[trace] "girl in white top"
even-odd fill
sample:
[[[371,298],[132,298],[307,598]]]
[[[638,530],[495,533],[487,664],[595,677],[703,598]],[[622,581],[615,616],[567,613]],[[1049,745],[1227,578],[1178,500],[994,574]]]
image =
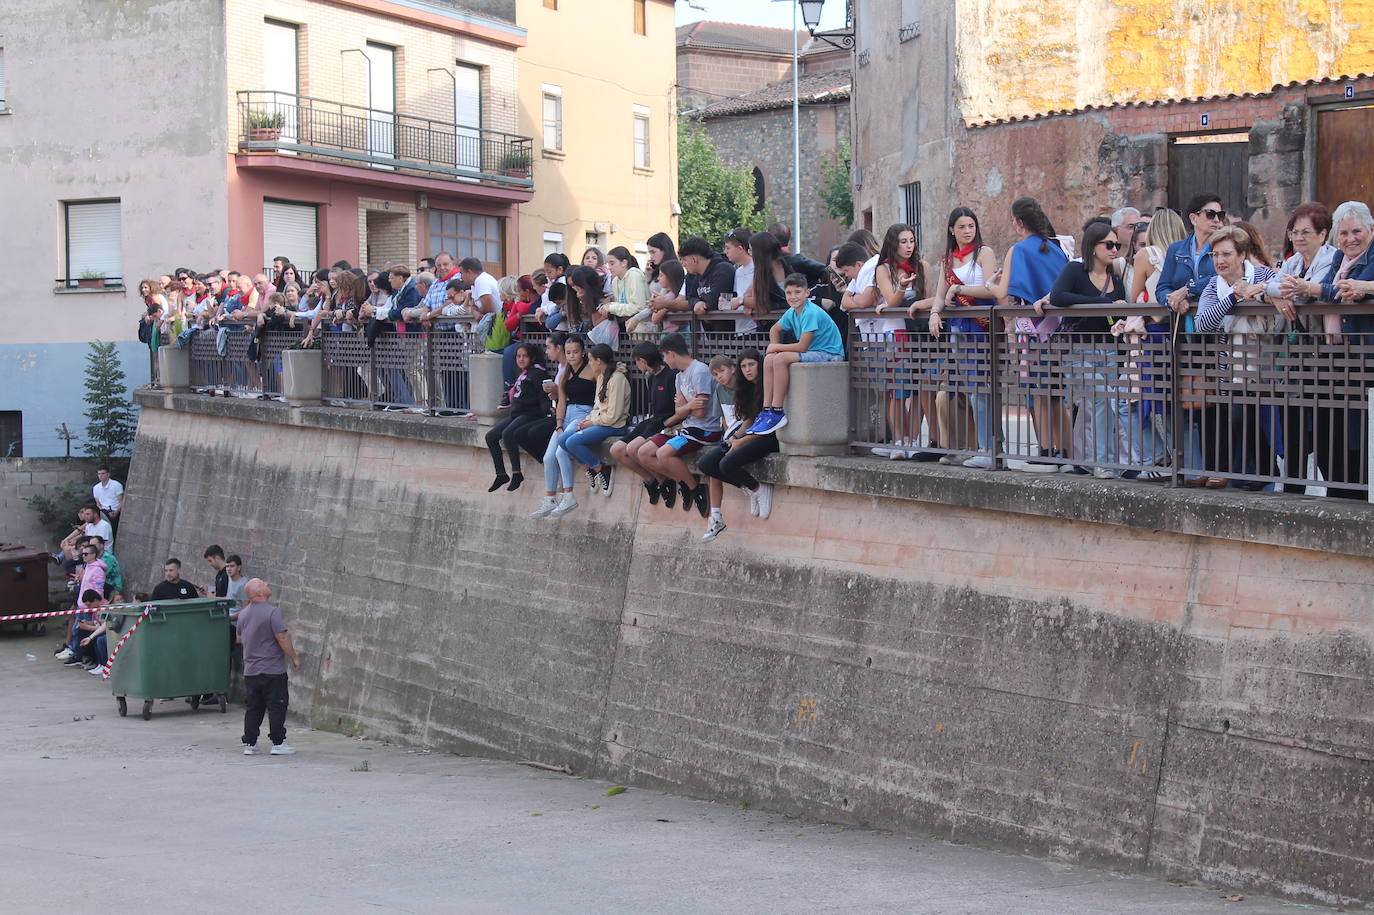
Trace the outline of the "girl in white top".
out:
[[[1156,289],[1164,259],[1165,253],[1170,245],[1187,237],[1188,233],[1180,216],[1173,209],[1159,208],[1154,212],[1146,236],[1146,245],[1135,253],[1131,281],[1128,287],[1128,302],[1157,302]]]
[[[890,308],[899,310],[906,305],[911,312],[929,310],[936,299],[926,294],[934,284],[930,269],[917,255],[915,229],[908,224],[895,224],[886,231],[874,273],[874,280],[878,293],[875,314],[881,315]],[[942,441],[936,418],[936,392],[929,379],[902,372],[896,377],[902,385],[914,385],[916,389],[903,399],[901,390],[892,391],[888,405],[888,419],[896,443],[887,456],[894,459],[911,458],[935,460],[937,456],[920,450],[922,422],[928,418],[930,422],[929,437],[934,448]],[[876,318],[873,323],[883,322],[886,326],[881,332],[885,337],[904,342],[908,340],[904,318],[892,319]],[[925,354],[923,361],[930,361],[930,354]],[[922,375],[931,374],[928,368]]]
[[[997,263],[993,249],[983,243],[977,215],[968,207],[955,207],[947,222],[947,248],[936,272],[935,306],[930,309],[928,324],[931,336],[939,337],[947,325],[942,315],[947,310],[953,310],[947,324],[958,368],[960,341],[977,348],[986,339],[989,323],[957,316],[958,308],[992,304],[996,297],[987,282],[996,273]],[[963,397],[947,392],[941,392],[936,404],[941,426],[941,441],[951,448],[970,448],[968,406],[972,407],[972,431],[979,451],[990,452],[991,423],[1000,420],[989,416],[990,397],[986,394],[975,391]],[[965,458],[949,454],[940,462],[990,470],[993,463],[988,452]],[[916,317],[915,307],[909,312]]]

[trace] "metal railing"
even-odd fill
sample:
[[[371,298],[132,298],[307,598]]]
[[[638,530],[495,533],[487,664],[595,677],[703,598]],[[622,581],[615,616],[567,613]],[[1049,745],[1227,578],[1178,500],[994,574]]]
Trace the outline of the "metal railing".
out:
[[[1202,334],[1155,306],[1082,306],[1044,311],[1067,323],[1054,329],[1030,308],[963,308],[946,310],[947,329],[937,339],[913,322],[907,331],[864,336],[857,322],[851,338],[851,445],[881,454],[979,466],[1168,480],[1175,484],[1282,490],[1366,498],[1368,389],[1374,385],[1374,336],[1322,334],[1321,317],[1328,314],[1374,314],[1371,304],[1303,305],[1308,332],[1273,333],[1274,308],[1250,304],[1234,308],[1235,328],[1253,332]],[[1081,319],[1106,318],[1111,325],[1135,316],[1144,328],[1089,332],[1067,329]]]
[[[283,151],[301,155],[327,158],[379,168],[407,170],[453,178],[532,188],[533,143],[530,138],[483,128],[464,127],[448,122],[287,93],[262,90],[238,91],[239,149],[246,152]]]
[[[321,334],[324,400],[335,403],[370,405],[374,407],[413,410],[436,415],[465,415],[470,411],[468,376],[470,355],[484,351],[474,334],[464,330],[416,330],[403,327],[380,334],[369,348],[361,331],[324,330]]]

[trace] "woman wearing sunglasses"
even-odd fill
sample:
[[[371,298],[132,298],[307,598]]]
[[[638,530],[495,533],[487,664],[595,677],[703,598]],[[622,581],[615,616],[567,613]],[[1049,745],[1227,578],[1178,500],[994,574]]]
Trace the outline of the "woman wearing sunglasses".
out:
[[[1099,478],[1115,478],[1115,472],[1100,465],[1116,462],[1115,400],[1107,396],[1109,388],[1118,379],[1117,350],[1110,332],[1111,319],[1107,317],[1072,317],[1069,311],[1075,306],[1111,304],[1126,304],[1126,290],[1114,263],[1121,253],[1121,244],[1110,225],[1103,221],[1090,223],[1083,232],[1081,261],[1071,261],[1064,266],[1049,295],[1050,306],[1065,310],[1058,330],[1072,334],[1072,350],[1064,354],[1063,367],[1070,400],[1076,407],[1076,423],[1084,425],[1083,434],[1072,437],[1076,450],[1087,450],[1072,456],[1093,466],[1092,473]],[[1076,465],[1075,472],[1087,473],[1085,468]]]

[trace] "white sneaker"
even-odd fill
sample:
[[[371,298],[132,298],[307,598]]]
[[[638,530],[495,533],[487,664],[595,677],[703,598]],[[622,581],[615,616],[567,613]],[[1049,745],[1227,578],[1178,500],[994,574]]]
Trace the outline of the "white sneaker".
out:
[[[962,466],[970,468],[988,470],[992,468],[993,464],[991,457],[984,455],[975,455],[962,462]]]
[[[560,517],[574,510],[578,507],[578,503],[570,491],[563,496],[554,509],[549,512],[549,517]]]
[[[55,659],[63,661],[73,658],[73,653],[69,647],[64,647],[54,655]]]
[[[961,465],[965,459],[964,455],[956,453],[951,453],[940,456],[938,463],[948,466]]]
[[[758,509],[758,518],[765,520],[770,516],[774,485],[760,482],[755,493],[755,497]]]
[[[296,749],[284,743],[273,746],[269,755],[292,755],[296,753]]]
[[[104,676],[106,669],[103,665],[90,668],[87,672],[92,675],[99,677]]]
[[[750,515],[756,517],[759,515],[759,509],[757,491],[755,490],[745,490],[749,500],[750,510]]]
[[[257,748],[254,746],[245,744],[243,747],[243,755],[248,756],[257,755]]]
[[[529,516],[532,520],[542,518],[550,514],[559,505],[557,497],[545,495],[536,510]]]
[[[1093,470],[1093,476],[1098,479],[1116,479],[1117,475],[1115,471],[1106,468],[1098,467]]]
[[[711,542],[728,528],[721,519],[713,519],[710,523],[702,538],[703,542]]]

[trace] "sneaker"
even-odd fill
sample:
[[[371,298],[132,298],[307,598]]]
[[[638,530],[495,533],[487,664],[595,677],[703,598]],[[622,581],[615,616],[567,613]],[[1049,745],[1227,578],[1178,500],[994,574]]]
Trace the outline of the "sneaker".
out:
[[[508,410],[511,405],[510,394],[508,392],[503,395],[499,404],[498,405],[498,410]]]
[[[955,453],[951,453],[940,456],[938,461],[941,465],[952,466],[962,465],[965,459],[964,455]]]
[[[1060,465],[1037,460],[1027,460],[1019,469],[1024,472],[1035,473],[1055,473],[1060,471]]]
[[[606,497],[610,497],[612,493],[614,468],[609,465],[603,464],[598,474],[600,488],[602,492]]]
[[[660,491],[658,483],[654,481],[646,481],[642,484],[648,495],[650,505],[657,505],[660,499]]]
[[[679,482],[677,485],[682,502],[684,511],[690,512],[693,506],[693,502],[695,495],[695,488],[684,483]]]
[[[70,656],[63,662],[63,666],[68,667],[85,667],[85,662],[81,658],[74,656]]]
[[[589,490],[593,495],[599,490],[600,481],[598,472],[587,466],[585,473],[588,479]]]
[[[703,480],[695,489],[693,493],[693,498],[699,511],[703,518],[709,517],[709,488],[707,482]]]
[[[673,481],[666,481],[658,485],[661,498],[663,503],[666,508],[671,509],[676,506],[678,488]]]
[[[756,517],[759,515],[758,490],[745,490],[749,500],[750,510],[750,515]]]
[[[762,435],[772,433],[783,427],[787,424],[787,418],[783,410],[773,409],[765,409],[748,430],[748,434]]]
[[[97,665],[88,669],[88,673],[94,676],[101,677],[105,675],[106,669],[103,665]]]
[[[1061,465],[1061,472],[1071,473],[1075,475],[1086,476],[1091,475],[1092,472],[1087,468],[1081,465]]]
[[[67,660],[73,657],[73,653],[69,646],[64,646],[54,654],[55,659],[63,661]]]
[[[244,744],[243,747],[243,755],[248,756],[257,755],[258,752],[256,746]]]
[[[765,423],[769,421],[774,411],[772,408],[764,408],[751,426],[746,430],[745,434],[759,434],[759,431]]]
[[[292,755],[296,753],[296,749],[284,743],[273,745],[269,755]]]
[[[536,510],[529,516],[532,519],[539,519],[548,516],[559,504],[557,497],[549,496],[544,496]]]
[[[549,517],[560,517],[574,510],[578,507],[578,503],[570,491],[563,496],[554,509],[549,512]]]
[[[1117,475],[1115,471],[1105,468],[1098,467],[1093,469],[1092,474],[1096,479],[1116,479]]]
[[[721,519],[710,520],[710,523],[702,538],[703,542],[711,542],[728,528]]]
[[[992,457],[985,455],[975,455],[962,462],[962,466],[970,468],[986,470],[992,469],[993,464]]]
[[[774,488],[772,484],[764,483],[759,483],[757,490],[755,492],[755,499],[757,503],[759,519],[766,520],[770,515]]]

